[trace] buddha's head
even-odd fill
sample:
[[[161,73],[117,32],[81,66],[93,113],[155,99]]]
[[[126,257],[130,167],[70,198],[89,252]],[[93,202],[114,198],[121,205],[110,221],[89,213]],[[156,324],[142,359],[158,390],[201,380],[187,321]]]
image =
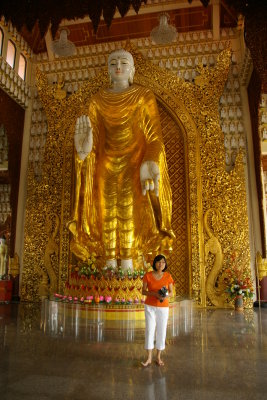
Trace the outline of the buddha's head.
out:
[[[123,49],[119,49],[111,53],[108,58],[108,70],[111,82],[114,83],[127,82],[132,85],[135,71],[134,62],[132,55],[128,52]]]

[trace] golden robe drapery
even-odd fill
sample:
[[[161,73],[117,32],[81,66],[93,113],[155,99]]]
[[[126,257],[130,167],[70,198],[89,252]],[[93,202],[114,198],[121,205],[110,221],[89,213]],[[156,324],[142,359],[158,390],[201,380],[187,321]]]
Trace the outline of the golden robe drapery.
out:
[[[160,122],[156,100],[153,93],[148,89],[134,84],[124,92],[114,93],[107,89],[101,89],[91,100],[88,113],[92,126],[93,134],[93,149],[84,161],[80,160],[75,150],[75,195],[73,213],[69,228],[73,235],[71,242],[71,250],[79,259],[86,260],[92,252],[107,259],[120,258],[127,259],[131,258],[135,259],[142,254],[160,250],[169,249],[174,235],[171,229],[172,196],[167,167],[164,145],[162,139]],[[140,181],[140,167],[143,161],[155,161],[160,167],[159,198],[152,192],[143,196]]]

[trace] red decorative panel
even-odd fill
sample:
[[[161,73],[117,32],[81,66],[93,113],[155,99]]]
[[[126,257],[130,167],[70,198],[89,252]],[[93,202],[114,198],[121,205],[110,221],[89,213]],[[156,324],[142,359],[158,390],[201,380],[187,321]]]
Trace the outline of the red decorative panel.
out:
[[[14,252],[16,228],[17,205],[18,201],[18,196],[20,173],[21,156],[25,110],[9,97],[4,91],[0,89],[0,125],[4,124],[5,131],[7,135],[9,151],[8,154],[8,172],[0,172],[0,184],[10,184],[11,186],[10,202],[12,210],[11,228],[10,247],[10,257],[14,257]]]
[[[98,28],[97,34],[94,34],[92,24],[91,22],[69,25],[67,27],[70,32],[68,39],[78,46],[82,46],[86,45],[112,41],[124,40],[138,38],[149,37],[151,30],[159,24],[159,18],[160,12],[156,13],[144,14],[128,17],[114,19],[110,28],[107,27],[104,21],[101,21]],[[202,7],[187,8],[167,11],[170,16],[170,23],[176,26],[178,32],[183,32],[197,30],[204,30],[211,29],[211,8],[210,6],[206,8]]]
[[[212,14],[212,10],[211,6],[206,8],[202,7],[191,8],[187,8],[174,11],[173,20],[174,18],[176,29],[177,27],[178,32],[183,32],[201,30],[205,30],[212,29],[212,22],[211,18]]]
[[[262,167],[264,172],[266,172],[267,170],[267,155],[262,155]]]
[[[22,28],[20,33],[33,51],[33,52],[38,54],[39,53],[48,51],[46,49],[46,47],[45,38],[41,38],[41,36],[40,31],[38,23],[36,23],[33,28],[31,32],[29,32],[25,26],[25,24]]]

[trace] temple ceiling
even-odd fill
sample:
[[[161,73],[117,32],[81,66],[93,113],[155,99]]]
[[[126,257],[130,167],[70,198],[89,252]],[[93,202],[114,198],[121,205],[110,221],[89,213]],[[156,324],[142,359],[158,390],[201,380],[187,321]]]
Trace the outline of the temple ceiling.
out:
[[[69,32],[68,39],[77,46],[81,46],[111,41],[148,37],[152,29],[159,24],[159,16],[163,11],[168,13],[170,17],[170,23],[175,26],[178,32],[212,29],[212,2],[208,0],[201,1],[197,0],[114,0],[92,1],[84,0],[55,2],[51,0],[42,0],[37,2],[32,0],[11,0],[0,5],[0,15],[12,23],[22,35],[35,53],[46,52],[45,34],[50,30],[54,38],[58,38],[60,29],[64,26]],[[233,27],[237,25],[237,13],[223,1],[221,1],[220,14],[220,27]]]

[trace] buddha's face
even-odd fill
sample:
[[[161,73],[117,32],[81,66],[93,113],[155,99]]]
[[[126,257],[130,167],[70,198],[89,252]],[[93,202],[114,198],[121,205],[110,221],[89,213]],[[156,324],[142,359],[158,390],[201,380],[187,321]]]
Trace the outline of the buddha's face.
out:
[[[114,52],[110,55],[109,59],[109,63],[108,67],[111,80],[111,81],[115,83],[126,82],[132,81],[134,72],[134,66],[132,58],[130,54],[124,51],[125,52],[117,51],[119,52]]]

